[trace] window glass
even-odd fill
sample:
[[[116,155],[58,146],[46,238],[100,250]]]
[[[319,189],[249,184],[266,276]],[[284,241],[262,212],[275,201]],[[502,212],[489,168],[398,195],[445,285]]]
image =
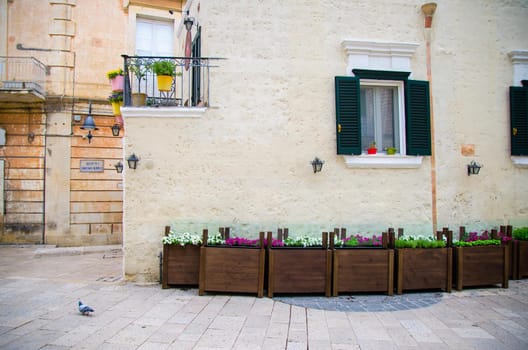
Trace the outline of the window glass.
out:
[[[137,18],[136,25],[136,55],[141,56],[173,56],[173,22],[141,18]]]
[[[398,103],[398,91],[397,87],[385,86],[362,86],[360,90],[361,120],[361,139],[362,149],[365,150],[375,141],[378,151],[382,151],[389,147],[399,147],[399,126]]]

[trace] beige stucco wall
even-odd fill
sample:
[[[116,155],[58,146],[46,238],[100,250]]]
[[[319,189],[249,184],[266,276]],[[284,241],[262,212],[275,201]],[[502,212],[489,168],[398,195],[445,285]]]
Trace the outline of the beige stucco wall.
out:
[[[158,257],[164,225],[173,224],[177,229],[223,226],[234,226],[237,232],[256,236],[258,231],[287,227],[314,234],[343,225],[354,231],[375,232],[390,227],[404,227],[408,233],[432,234],[432,200],[431,159],[426,157],[418,169],[350,169],[336,153],[335,134],[334,75],[346,75],[346,55],[340,44],[343,39],[358,39],[418,43],[418,47],[411,61],[413,79],[427,80],[425,39],[420,1],[257,1],[230,1],[228,12],[222,2],[201,0],[199,13],[195,1],[190,9],[202,26],[203,56],[226,57],[211,75],[211,106],[202,118],[126,118],[125,156],[135,152],[141,159],[137,171],[126,169],[124,216],[125,271],[128,278],[140,281],[158,280]],[[512,78],[512,66],[507,54],[513,50],[528,49],[528,1],[464,1],[439,1],[432,28],[432,86],[436,154],[438,226],[481,228],[505,224],[528,223],[528,196],[527,169],[514,168],[509,155],[509,120],[508,91]],[[468,177],[466,165],[473,159],[484,165],[480,175]],[[316,155],[325,161],[322,173],[313,174],[310,162]],[[462,156],[461,147],[468,144],[475,146],[474,156]]]

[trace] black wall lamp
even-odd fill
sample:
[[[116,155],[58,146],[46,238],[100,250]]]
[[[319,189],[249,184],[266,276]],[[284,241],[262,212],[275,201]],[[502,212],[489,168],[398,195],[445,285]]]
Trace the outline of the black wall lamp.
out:
[[[114,124],[111,128],[113,137],[114,136],[119,136],[120,130],[121,130],[120,125],[116,123],[117,124]]]
[[[314,173],[321,172],[324,161],[321,160],[317,157],[315,157],[311,164],[313,168]]]
[[[124,168],[123,164],[120,160],[118,163],[114,165],[116,169],[117,173],[121,173],[123,172],[123,168]]]
[[[194,23],[194,18],[192,17],[186,16],[184,20],[184,24],[186,28],[187,31],[190,31]]]
[[[127,158],[128,166],[131,169],[136,169],[139,158],[133,153],[132,155]]]
[[[468,176],[472,175],[476,175],[479,174],[480,169],[484,166],[473,161],[471,161],[470,164],[467,165],[468,175]]]
[[[83,126],[82,124],[81,129],[85,130],[89,130],[88,134],[86,136],[88,139],[89,143],[91,143],[91,138],[92,140],[93,136],[91,132],[93,130],[98,130],[98,129],[95,124],[94,118],[92,117],[91,112],[92,106],[90,101],[89,107],[89,111],[87,116],[84,121]]]

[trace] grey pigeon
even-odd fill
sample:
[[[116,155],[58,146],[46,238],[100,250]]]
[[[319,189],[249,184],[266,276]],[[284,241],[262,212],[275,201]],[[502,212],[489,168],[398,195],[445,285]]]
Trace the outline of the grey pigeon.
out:
[[[94,309],[93,309],[89,306],[82,303],[83,302],[79,300],[78,303],[78,308],[79,312],[83,315],[90,315],[90,312],[94,312]]]

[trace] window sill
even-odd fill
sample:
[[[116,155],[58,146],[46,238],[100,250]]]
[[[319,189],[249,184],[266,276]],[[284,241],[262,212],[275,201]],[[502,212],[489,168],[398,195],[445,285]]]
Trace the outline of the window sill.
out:
[[[121,112],[124,117],[150,117],[173,118],[198,118],[202,117],[205,113],[207,109],[206,107],[121,107]]]
[[[524,156],[511,156],[512,161],[515,166],[519,168],[528,168],[528,157]]]
[[[388,155],[384,154],[368,155],[364,154],[364,155],[353,156],[343,155],[347,168],[418,168],[422,165],[423,156]]]

